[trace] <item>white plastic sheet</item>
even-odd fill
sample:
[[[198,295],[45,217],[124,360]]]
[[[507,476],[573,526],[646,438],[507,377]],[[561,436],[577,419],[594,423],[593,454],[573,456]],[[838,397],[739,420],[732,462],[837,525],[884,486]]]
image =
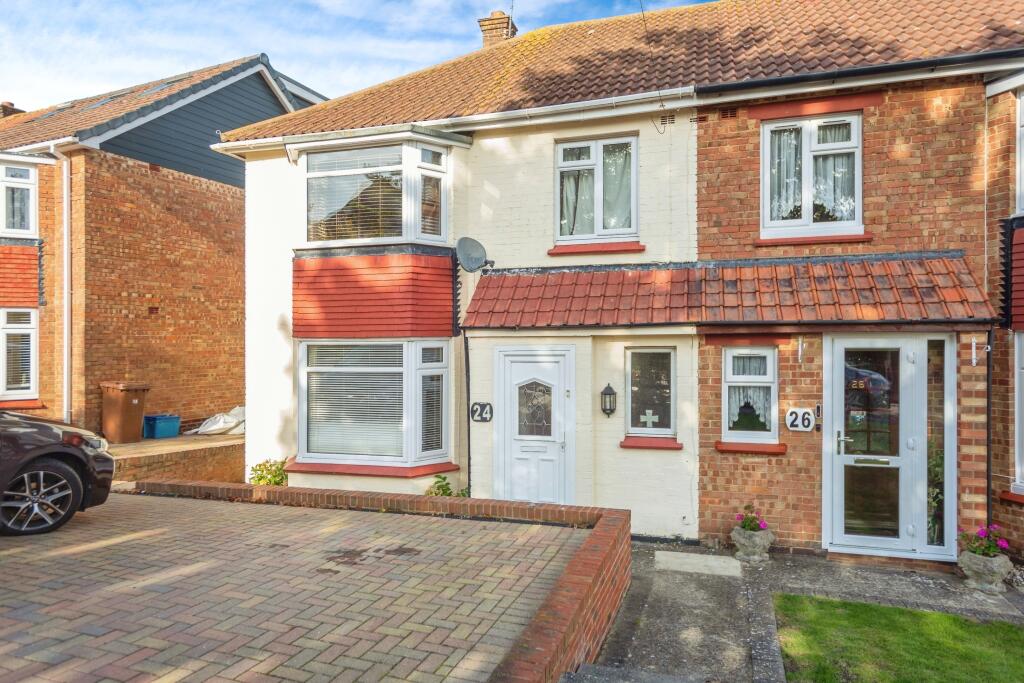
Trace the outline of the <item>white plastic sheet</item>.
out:
[[[244,406],[239,406],[226,413],[218,414],[206,419],[198,428],[185,432],[189,434],[211,435],[218,434],[245,434],[245,410]]]

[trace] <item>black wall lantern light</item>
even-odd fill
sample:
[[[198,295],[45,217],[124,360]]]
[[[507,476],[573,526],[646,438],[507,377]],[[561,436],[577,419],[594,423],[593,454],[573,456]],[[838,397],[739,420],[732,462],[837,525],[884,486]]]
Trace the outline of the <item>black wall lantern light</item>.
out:
[[[616,410],[617,395],[615,391],[609,383],[601,392],[601,411],[609,418]]]

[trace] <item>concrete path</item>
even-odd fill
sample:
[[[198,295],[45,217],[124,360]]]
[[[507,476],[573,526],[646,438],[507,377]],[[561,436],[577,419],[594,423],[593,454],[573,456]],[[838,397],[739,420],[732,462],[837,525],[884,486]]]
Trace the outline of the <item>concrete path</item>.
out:
[[[772,593],[793,593],[948,612],[983,620],[1003,620],[1024,625],[1024,594],[1012,592],[1002,596],[987,596],[967,589],[956,575],[844,564],[818,557],[778,555],[764,568],[741,567],[730,557],[688,545],[633,543],[633,583],[596,667],[586,667],[566,680],[576,683],[690,683],[758,681],[765,682],[786,680],[777,640]]]

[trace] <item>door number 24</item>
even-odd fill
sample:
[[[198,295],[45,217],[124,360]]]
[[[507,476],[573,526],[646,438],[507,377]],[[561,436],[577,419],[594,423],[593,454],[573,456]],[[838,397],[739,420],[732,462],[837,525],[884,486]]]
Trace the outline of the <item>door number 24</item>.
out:
[[[787,411],[785,421],[787,428],[791,431],[799,431],[808,432],[814,429],[815,420],[813,411],[809,409],[792,408]]]

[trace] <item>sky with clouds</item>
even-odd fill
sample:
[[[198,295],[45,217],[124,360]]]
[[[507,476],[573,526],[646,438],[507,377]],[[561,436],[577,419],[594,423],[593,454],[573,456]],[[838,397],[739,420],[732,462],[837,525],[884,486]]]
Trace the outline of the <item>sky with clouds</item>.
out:
[[[521,33],[544,25],[638,12],[641,0],[514,0],[479,0],[298,0],[182,0],[149,2],[122,0],[2,0],[0,19],[0,99],[27,110],[100,93],[261,52],[268,54],[274,67],[331,98],[468,52],[480,46],[480,35],[476,20],[495,9],[512,10]],[[643,0],[647,11],[694,0]]]

